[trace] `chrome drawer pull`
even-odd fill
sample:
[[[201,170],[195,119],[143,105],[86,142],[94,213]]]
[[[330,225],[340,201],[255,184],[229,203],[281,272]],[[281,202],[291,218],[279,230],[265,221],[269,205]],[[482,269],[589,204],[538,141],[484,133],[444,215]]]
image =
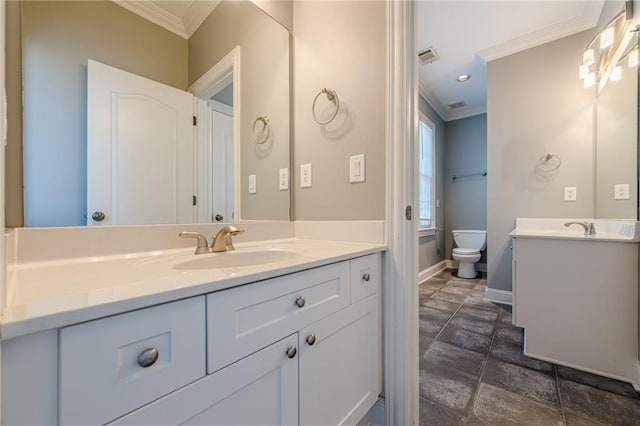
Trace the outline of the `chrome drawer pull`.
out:
[[[140,367],[145,368],[152,366],[156,362],[158,358],[159,354],[158,350],[155,348],[149,348],[140,353],[137,359],[137,362]]]
[[[305,298],[301,296],[299,296],[296,300],[296,302],[295,302],[298,307],[301,308],[305,306],[306,302]]]
[[[316,341],[316,336],[313,334],[309,334],[311,335],[307,336],[306,341],[308,345],[312,346],[314,345]]]
[[[364,273],[362,277],[365,282],[368,282],[370,279],[370,274],[368,273]]]
[[[286,353],[288,357],[288,358],[292,359],[296,356],[297,352],[297,350],[295,346],[291,346],[287,349]]]

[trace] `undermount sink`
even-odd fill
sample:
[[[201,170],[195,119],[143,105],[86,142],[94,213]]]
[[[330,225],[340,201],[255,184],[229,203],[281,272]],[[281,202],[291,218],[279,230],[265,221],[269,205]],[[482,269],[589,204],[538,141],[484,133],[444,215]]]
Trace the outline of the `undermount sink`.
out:
[[[184,270],[217,269],[246,267],[265,264],[274,263],[291,260],[302,255],[297,252],[288,250],[268,248],[261,248],[259,249],[248,249],[202,255],[199,255],[195,258],[173,265],[173,269]]]

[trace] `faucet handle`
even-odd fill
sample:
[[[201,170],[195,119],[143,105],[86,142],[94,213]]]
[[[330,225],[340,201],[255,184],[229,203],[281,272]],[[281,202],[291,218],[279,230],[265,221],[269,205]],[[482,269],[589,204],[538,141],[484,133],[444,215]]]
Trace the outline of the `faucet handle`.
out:
[[[183,238],[197,238],[198,240],[196,249],[195,254],[211,253],[208,243],[207,238],[203,234],[195,232],[188,232],[184,231],[179,233],[179,236]]]

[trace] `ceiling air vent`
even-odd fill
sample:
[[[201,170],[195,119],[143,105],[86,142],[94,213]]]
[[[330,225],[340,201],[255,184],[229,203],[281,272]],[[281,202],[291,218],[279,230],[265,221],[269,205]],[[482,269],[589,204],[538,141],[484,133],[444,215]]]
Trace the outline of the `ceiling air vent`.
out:
[[[418,56],[422,64],[429,64],[439,59],[439,56],[433,47],[428,47],[418,53]]]
[[[455,109],[463,107],[467,105],[465,101],[460,101],[448,105],[450,109]]]

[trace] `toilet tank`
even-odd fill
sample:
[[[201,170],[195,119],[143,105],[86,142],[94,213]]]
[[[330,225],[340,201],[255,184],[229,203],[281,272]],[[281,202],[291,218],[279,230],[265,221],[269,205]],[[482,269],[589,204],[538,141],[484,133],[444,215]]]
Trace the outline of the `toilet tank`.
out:
[[[471,249],[484,250],[486,246],[486,231],[482,230],[453,230],[452,232],[454,240],[459,248],[467,248]]]

